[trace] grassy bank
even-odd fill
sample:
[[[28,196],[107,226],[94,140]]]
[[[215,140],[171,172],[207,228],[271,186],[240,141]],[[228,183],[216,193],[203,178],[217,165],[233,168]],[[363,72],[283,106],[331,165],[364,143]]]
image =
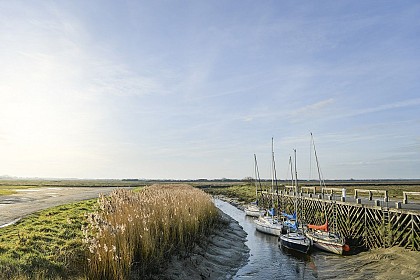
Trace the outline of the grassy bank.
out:
[[[209,195],[190,186],[182,185],[157,185],[140,189],[136,192],[120,189],[115,191],[109,196],[102,196],[98,199],[64,205],[35,213],[10,226],[0,229],[0,279],[127,279],[135,275],[139,278],[152,274],[173,255],[181,251],[188,252],[200,238],[209,233],[218,222],[218,213]]]
[[[214,186],[210,186],[202,187],[203,190],[211,195],[222,195],[233,198],[236,198],[247,203],[251,202],[256,200],[256,193],[255,186],[253,185],[248,184],[244,184],[242,185],[236,185]]]
[[[52,208],[31,215],[24,219],[20,220],[17,224],[0,229],[0,279],[55,279],[66,278],[71,275],[75,278],[82,278],[84,273],[85,245],[83,242],[83,235],[81,228],[85,220],[85,214],[94,211],[97,204],[96,200],[83,201],[85,202],[74,203]]]

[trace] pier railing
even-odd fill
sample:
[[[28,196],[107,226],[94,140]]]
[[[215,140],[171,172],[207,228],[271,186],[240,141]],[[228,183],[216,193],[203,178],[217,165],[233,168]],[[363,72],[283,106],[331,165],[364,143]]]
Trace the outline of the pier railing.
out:
[[[303,187],[305,186],[301,187],[301,191],[304,192],[304,191],[309,194],[309,193],[316,194],[316,187]]]
[[[420,196],[420,192],[409,192],[403,191],[403,202],[404,204],[408,204],[408,198],[409,194],[411,196]]]
[[[373,190],[359,189],[355,189],[354,192],[355,192],[354,197],[355,199],[359,199],[358,194],[363,193],[368,193],[369,200],[372,200],[373,196],[373,194],[382,194],[384,201],[388,201],[388,191],[386,190]]]

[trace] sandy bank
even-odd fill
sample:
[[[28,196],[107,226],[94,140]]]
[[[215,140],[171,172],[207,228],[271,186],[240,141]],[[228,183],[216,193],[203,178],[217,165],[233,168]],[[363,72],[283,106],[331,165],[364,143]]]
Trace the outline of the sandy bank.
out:
[[[245,244],[247,234],[238,223],[228,215],[221,213],[223,222],[220,228],[210,235],[208,239],[195,247],[189,257],[184,257],[174,256],[168,265],[161,274],[153,276],[153,279],[230,279],[234,276],[241,266],[245,264],[249,256],[249,249]]]

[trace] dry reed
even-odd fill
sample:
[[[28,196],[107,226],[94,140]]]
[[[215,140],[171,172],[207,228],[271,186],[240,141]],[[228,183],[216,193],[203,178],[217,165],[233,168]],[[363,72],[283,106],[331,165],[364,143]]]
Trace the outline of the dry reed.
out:
[[[159,266],[179,249],[187,250],[191,248],[195,242],[215,225],[218,217],[218,212],[209,195],[188,185],[152,185],[137,193],[128,190],[118,189],[108,196],[100,196],[98,200],[100,211],[88,215],[88,225],[84,228],[85,240],[89,248],[88,257],[87,276],[91,279],[128,279],[134,266],[141,276],[146,276]]]

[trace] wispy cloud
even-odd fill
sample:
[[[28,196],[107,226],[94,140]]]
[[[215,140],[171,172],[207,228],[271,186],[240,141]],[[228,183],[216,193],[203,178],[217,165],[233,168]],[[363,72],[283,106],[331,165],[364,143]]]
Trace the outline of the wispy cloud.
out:
[[[337,115],[336,117],[344,118],[351,117],[368,114],[391,110],[399,109],[403,108],[410,107],[420,106],[420,98],[416,98],[412,99],[409,99],[395,102],[386,104],[384,104],[372,107],[358,109],[352,110],[346,113]]]
[[[138,172],[145,172],[144,177],[180,177],[198,174],[223,177],[224,170],[233,170],[237,177],[246,177],[252,170],[252,153],[257,152],[269,161],[271,136],[275,137],[280,157],[297,147],[300,167],[306,168],[311,130],[315,135],[325,173],[340,177],[347,176],[345,167],[340,168],[338,163],[374,163],[361,171],[356,164],[350,169],[357,174],[370,170],[386,176],[392,163],[386,161],[388,155],[418,167],[413,159],[418,151],[419,117],[414,113],[420,104],[417,92],[419,71],[416,30],[419,25],[416,15],[420,5],[392,3],[373,11],[371,2],[358,5],[342,2],[326,6],[316,4],[308,6],[286,4],[279,2],[263,5],[248,1],[240,9],[228,3],[190,2],[177,6],[155,3],[130,3],[64,2],[46,3],[2,1],[0,5],[2,16],[0,20],[0,95],[2,107],[0,111],[0,152],[5,160],[0,165],[0,169],[12,175],[31,175],[78,176],[66,173],[100,176],[137,176]]]
[[[290,117],[292,121],[296,121],[304,119],[306,119],[309,117],[313,118],[314,117],[321,115],[325,115],[327,114],[329,110],[328,109],[326,114],[326,112],[324,112],[327,108],[333,104],[334,104],[334,100],[333,98],[329,98],[329,99],[324,100],[311,104],[305,106],[297,109],[290,112]]]

